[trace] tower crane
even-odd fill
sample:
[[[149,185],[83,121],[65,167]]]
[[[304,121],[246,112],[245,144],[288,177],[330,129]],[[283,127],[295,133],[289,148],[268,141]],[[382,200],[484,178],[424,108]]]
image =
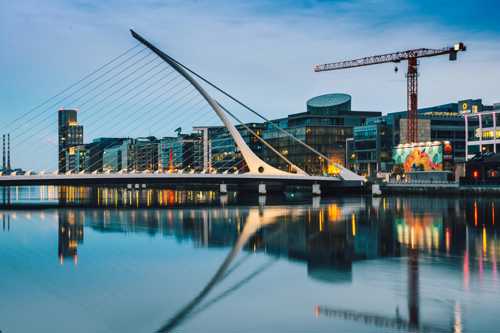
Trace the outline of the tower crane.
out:
[[[408,61],[407,78],[407,108],[408,112],[407,131],[407,142],[418,142],[418,136],[417,108],[418,76],[418,64],[417,59],[420,58],[430,57],[448,54],[450,62],[456,60],[458,52],[466,50],[466,46],[461,42],[450,47],[446,47],[439,49],[434,49],[422,48],[366,57],[352,60],[316,65],[314,67],[314,72],[320,72],[344,69],[380,64],[393,62],[396,63],[403,61]]]

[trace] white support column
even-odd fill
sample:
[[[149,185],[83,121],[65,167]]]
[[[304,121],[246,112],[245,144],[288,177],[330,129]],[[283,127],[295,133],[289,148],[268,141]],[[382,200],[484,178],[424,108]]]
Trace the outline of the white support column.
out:
[[[258,194],[261,195],[266,195],[267,193],[266,189],[266,185],[262,183],[260,185],[259,183],[258,190]]]
[[[493,138],[494,152],[495,154],[498,153],[497,150],[497,128],[496,117],[496,113],[492,112],[494,113],[491,113],[493,120]]]
[[[479,126],[480,132],[479,130],[480,136],[479,140],[480,144],[480,153],[484,152],[483,151],[483,139],[482,122],[482,115],[480,114],[478,114]]]
[[[315,196],[319,196],[321,195],[321,191],[320,184],[313,184],[312,187],[312,194]]]
[[[228,193],[227,188],[227,184],[222,183],[221,185],[220,183],[220,191],[219,189],[220,194],[226,194]]]
[[[468,159],[468,117],[465,113],[464,115],[465,125],[465,163]]]

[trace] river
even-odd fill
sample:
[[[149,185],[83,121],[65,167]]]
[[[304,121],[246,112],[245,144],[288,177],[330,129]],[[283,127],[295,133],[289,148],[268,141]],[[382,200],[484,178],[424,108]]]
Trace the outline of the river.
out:
[[[89,195],[85,190],[75,189],[71,195],[64,193],[64,205],[46,205],[42,203],[60,203],[62,192],[45,188],[11,194],[12,200],[22,204],[17,208],[0,210],[0,329],[2,333],[25,332],[379,332],[491,332],[500,327],[500,286],[497,265],[500,249],[499,231],[500,199],[466,197],[391,197],[345,196],[341,198],[315,198],[243,199],[235,195],[221,198],[214,193],[155,190],[121,190],[105,189],[106,193]]]

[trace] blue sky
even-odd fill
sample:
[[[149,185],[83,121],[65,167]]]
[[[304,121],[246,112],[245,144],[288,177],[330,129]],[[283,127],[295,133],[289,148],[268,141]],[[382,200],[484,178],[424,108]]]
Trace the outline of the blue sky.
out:
[[[391,64],[337,72],[313,73],[312,66],[316,64],[418,47],[439,48],[462,40],[468,47],[468,51],[460,55],[458,62],[449,62],[445,56],[421,61],[419,84],[419,105],[428,106],[469,98],[482,98],[487,103],[499,102],[500,54],[500,1],[432,1],[428,0],[394,1],[273,1],[269,0],[239,1],[218,0],[210,1],[111,0],[49,1],[36,0],[0,1],[0,113],[2,121],[13,119],[134,44],[127,30],[133,28],[146,36],[175,57],[199,71],[269,117],[278,117],[304,110],[306,100],[315,95],[330,92],[342,92],[352,94],[354,110],[402,111],[406,105],[404,67],[395,75]],[[53,140],[47,140],[47,145],[53,145]]]

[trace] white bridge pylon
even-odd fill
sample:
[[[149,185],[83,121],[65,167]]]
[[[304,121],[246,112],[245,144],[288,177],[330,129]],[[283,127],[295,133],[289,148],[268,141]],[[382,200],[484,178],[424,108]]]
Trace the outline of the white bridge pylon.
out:
[[[132,36],[147,47],[167,63],[176,71],[180,74],[198,91],[221,120],[235,142],[243,157],[249,169],[249,174],[268,176],[307,176],[307,173],[295,165],[291,165],[292,169],[297,172],[294,173],[283,171],[270,165],[257,156],[248,146],[236,128],[219,105],[195,79],[172,58],[157,48],[134,31],[131,30]]]
[[[130,30],[133,37],[148,48],[164,61],[168,63],[171,67],[185,78],[202,96],[221,120],[235,142],[242,155],[251,175],[300,177],[309,176],[306,172],[286,159],[284,160],[290,165],[293,172],[286,172],[270,165],[257,156],[248,146],[236,128],[219,105],[184,68],[177,61],[166,54],[134,31]],[[339,171],[338,175],[342,180],[365,181],[364,177],[360,176],[339,164],[335,164]]]

